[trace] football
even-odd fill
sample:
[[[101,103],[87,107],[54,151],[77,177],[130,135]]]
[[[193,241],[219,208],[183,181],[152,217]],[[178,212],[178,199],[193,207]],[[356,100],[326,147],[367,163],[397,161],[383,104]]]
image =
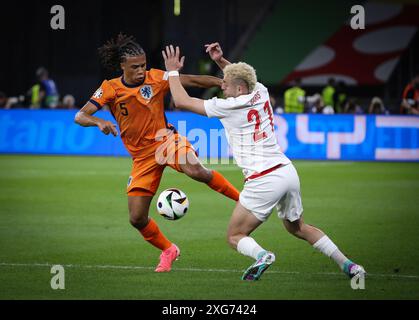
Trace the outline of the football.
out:
[[[157,202],[157,207],[158,213],[166,219],[171,220],[177,220],[183,217],[187,213],[189,206],[189,201],[185,193],[179,189],[175,188],[170,188],[163,191],[159,196]]]

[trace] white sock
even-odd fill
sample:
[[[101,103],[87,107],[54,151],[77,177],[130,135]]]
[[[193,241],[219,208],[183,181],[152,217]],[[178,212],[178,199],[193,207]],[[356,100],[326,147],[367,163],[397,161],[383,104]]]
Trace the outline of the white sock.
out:
[[[253,258],[256,260],[258,259],[258,255],[262,252],[267,251],[261,247],[253,238],[249,237],[242,237],[244,238],[240,239],[237,245],[237,251],[242,254]]]
[[[344,269],[344,263],[349,260],[339,249],[335,249],[337,250],[332,254],[331,258],[337,263],[342,270]]]
[[[312,246],[327,256],[331,258],[338,264],[341,269],[343,269],[344,264],[348,259],[329,238],[325,235],[315,243]]]

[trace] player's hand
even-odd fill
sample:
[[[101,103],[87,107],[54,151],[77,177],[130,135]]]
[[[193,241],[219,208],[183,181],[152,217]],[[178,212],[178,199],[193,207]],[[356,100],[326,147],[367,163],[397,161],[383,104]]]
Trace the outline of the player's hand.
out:
[[[171,44],[170,46],[166,46],[166,49],[162,51],[162,53],[167,71],[178,71],[183,67],[185,58],[183,55],[180,59],[180,50],[178,46],[176,46],[176,50]]]
[[[118,134],[116,127],[116,125],[110,121],[102,120],[100,120],[97,124],[97,125],[101,132],[107,135],[111,132],[113,136],[117,136]]]
[[[223,52],[218,42],[214,43],[208,44],[205,45],[206,49],[206,53],[208,53],[213,61],[219,61],[223,56]]]

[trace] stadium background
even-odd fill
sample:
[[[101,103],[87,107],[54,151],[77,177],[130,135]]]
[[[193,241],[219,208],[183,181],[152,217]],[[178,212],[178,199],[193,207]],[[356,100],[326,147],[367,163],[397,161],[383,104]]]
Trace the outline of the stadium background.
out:
[[[293,159],[338,160],[376,160],[376,148],[397,149],[388,160],[400,160],[410,162],[295,161],[303,186],[303,198],[308,220],[325,228],[338,243],[366,265],[371,274],[366,290],[353,290],[332,263],[308,247],[285,234],[276,220],[272,218],[256,233],[263,243],[281,252],[283,260],[265,275],[274,281],[262,281],[253,287],[238,282],[240,268],[248,264],[248,260],[232,252],[224,242],[224,233],[233,204],[167,169],[159,191],[172,185],[183,189],[191,199],[191,214],[176,223],[159,220],[162,228],[186,250],[172,274],[159,278],[152,273],[156,252],[143,243],[127,222],[124,189],[131,165],[119,140],[103,136],[94,128],[84,129],[73,124],[74,110],[0,110],[1,214],[0,299],[301,299],[417,299],[419,276],[417,194],[419,190],[418,162],[419,131],[418,116],[397,116],[403,88],[419,71],[418,32],[414,32],[387,58],[393,61],[384,77],[371,80],[371,76],[363,72],[356,73],[357,84],[347,86],[348,94],[358,97],[365,107],[375,95],[382,97],[391,115],[276,115],[277,131],[286,122],[288,129],[289,154]],[[3,47],[0,53],[0,90],[11,96],[23,95],[35,81],[35,69],[44,65],[57,84],[60,94],[72,93],[80,108],[103,80],[113,76],[102,69],[97,58],[97,47],[120,31],[134,35],[146,50],[149,66],[162,68],[161,48],[170,42],[179,45],[187,57],[184,72],[219,74],[214,66],[208,66],[202,44],[219,40],[227,57],[233,61],[244,60],[256,67],[260,81],[267,85],[279,101],[294,78],[303,74],[297,67],[321,45],[332,43],[350,17],[350,8],[356,1],[259,1],[237,0],[195,1],[181,0],[180,16],[173,15],[173,1],[127,1],[115,8],[106,1],[39,1],[2,4],[5,13],[0,21],[0,30]],[[377,5],[385,11],[405,15],[410,27],[417,28],[418,21],[411,22],[409,12],[416,13],[419,7],[412,1],[370,2],[362,5]],[[168,112],[169,119],[187,122],[187,134],[198,126],[206,132],[221,125],[216,121],[203,121],[187,113]],[[53,263],[65,265],[68,274],[67,289],[61,292],[51,290],[49,268]],[[50,7],[60,3],[66,11],[66,30],[52,30]],[[233,165],[214,165],[237,186],[242,186],[242,173]],[[348,133],[342,140],[350,144],[328,154],[328,135],[333,132]],[[350,69],[364,71],[377,61],[351,59],[346,61]],[[326,84],[314,81],[303,86],[309,94],[317,92]],[[190,94],[208,96],[214,92],[192,89]],[[366,134],[355,134],[358,121]],[[396,39],[387,38],[386,44],[397,43]],[[153,289],[140,291],[136,285]],[[98,157],[75,157],[75,155],[94,155]],[[229,152],[216,149],[225,157]],[[49,157],[40,155],[71,155]],[[396,19],[390,23],[404,23]],[[299,125],[302,131],[296,134]]]
[[[105,78],[111,76],[102,69],[97,58],[97,48],[120,31],[134,35],[147,52],[149,66],[162,67],[161,46],[171,43],[179,45],[187,58],[184,73],[200,73],[200,61],[206,58],[203,45],[211,41],[219,41],[222,45],[226,56],[233,60],[244,60],[254,65],[261,80],[271,88],[271,94],[281,99],[289,78],[296,66],[315,49],[326,42],[344,26],[351,16],[350,9],[357,1],[339,1],[325,0],[314,3],[302,0],[293,1],[287,0],[282,1],[268,0],[257,2],[247,0],[181,1],[181,12],[179,16],[174,15],[173,0],[128,1],[116,10],[105,2],[97,0],[78,1],[60,1],[66,12],[66,30],[52,30],[50,26],[50,8],[57,2],[51,1],[30,1],[23,7],[17,2],[3,4],[5,14],[1,20],[1,38],[7,49],[1,51],[0,68],[0,88],[10,96],[21,95],[35,82],[35,70],[40,66],[46,66],[51,76],[57,83],[61,94],[72,93],[76,98],[77,105],[81,106],[94,88]],[[402,47],[390,48],[400,58],[386,81],[373,83],[360,79],[360,85],[348,87],[349,92],[367,100],[376,94],[385,99],[385,104],[393,113],[398,111],[403,87],[418,73],[419,35],[415,33],[408,36]],[[418,10],[415,1],[387,1],[383,2],[365,1],[366,11],[371,10],[366,16],[367,26],[376,31],[377,25],[387,27],[385,19],[370,25],[368,20],[376,11],[383,11],[383,15],[395,25],[419,26],[417,20],[411,21],[411,17],[402,15],[405,22],[393,18],[389,12],[402,14],[400,7],[416,16]],[[358,60],[343,60],[351,68],[361,68]],[[309,93],[314,92],[326,83],[307,87]],[[339,45],[343,47],[347,38],[341,38]],[[216,73],[216,67],[212,67],[209,73]],[[386,38],[386,44],[391,46],[392,41]],[[384,44],[382,51],[388,50]]]

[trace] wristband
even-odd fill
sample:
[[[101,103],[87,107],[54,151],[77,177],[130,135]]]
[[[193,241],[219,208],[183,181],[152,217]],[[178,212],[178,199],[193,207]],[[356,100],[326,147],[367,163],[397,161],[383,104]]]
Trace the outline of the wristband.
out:
[[[169,78],[171,76],[179,76],[179,72],[176,70],[171,70],[173,71],[169,71],[168,74]]]

